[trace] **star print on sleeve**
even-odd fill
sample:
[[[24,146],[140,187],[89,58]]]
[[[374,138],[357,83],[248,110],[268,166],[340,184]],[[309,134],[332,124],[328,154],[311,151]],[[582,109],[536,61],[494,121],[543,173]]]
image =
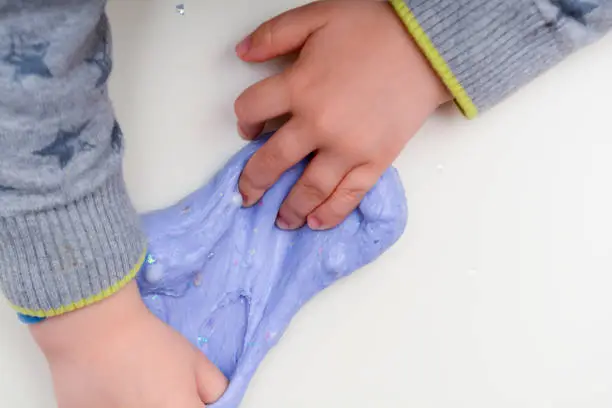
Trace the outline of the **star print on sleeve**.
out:
[[[556,18],[559,20],[564,17],[568,17],[575,20],[583,25],[587,24],[585,17],[594,10],[599,7],[598,5],[587,1],[579,0],[553,0],[552,3],[559,8],[559,12]]]
[[[52,143],[40,150],[33,152],[34,155],[45,157],[51,157],[55,158],[59,161],[59,165],[61,169],[65,168],[72,159],[76,153],[90,150],[96,146],[84,141],[78,139],[79,138],[84,129],[88,126],[89,122],[87,122],[77,128],[69,131],[60,129],[57,134],[55,139]]]
[[[103,86],[107,81],[110,75],[112,68],[111,49],[108,38],[108,25],[106,20],[104,17],[99,23],[96,30],[97,36],[97,43],[94,49],[94,54],[89,58],[84,61],[95,66],[99,69],[100,74],[96,82],[96,88]]]
[[[8,53],[1,60],[15,67],[14,80],[18,81],[28,76],[36,76],[44,78],[51,78],[52,75],[44,60],[50,45],[49,41],[40,41],[28,42],[21,36],[13,34],[11,37],[10,48]]]
[[[115,119],[114,125],[112,129],[111,136],[111,145],[113,149],[117,152],[121,151],[123,140],[122,142],[123,135],[122,131],[118,122]]]

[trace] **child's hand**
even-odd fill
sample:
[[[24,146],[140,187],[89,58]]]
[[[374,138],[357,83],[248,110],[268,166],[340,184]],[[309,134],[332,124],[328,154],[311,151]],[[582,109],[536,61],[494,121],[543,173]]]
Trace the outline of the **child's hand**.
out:
[[[199,408],[218,399],[226,389],[227,381],[220,371],[186,340],[151,314],[141,301],[136,285],[132,283],[120,292],[106,300],[75,312],[51,319],[31,327],[32,333],[48,359],[60,408],[120,408],[135,407],[158,408]]]
[[[238,98],[235,105],[239,129],[245,138],[252,139],[260,133],[265,121],[289,113],[293,116],[254,156],[245,167],[239,185],[246,206],[254,204],[284,171],[314,151],[315,156],[302,177],[290,193],[280,210],[277,223],[280,227],[292,229],[299,227],[307,220],[310,227],[316,229],[333,227],[343,220],[356,206],[398,155],[405,144],[435,109],[450,98],[448,92],[414,43],[390,5],[385,2],[369,0],[331,0],[318,2],[287,12],[265,23],[237,47],[237,53],[245,61],[258,62],[299,50],[297,62],[282,73],[253,85]]]

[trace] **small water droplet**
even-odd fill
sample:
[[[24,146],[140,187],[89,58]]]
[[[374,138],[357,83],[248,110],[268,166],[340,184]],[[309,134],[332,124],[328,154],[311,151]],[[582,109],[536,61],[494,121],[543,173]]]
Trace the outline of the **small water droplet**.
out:
[[[210,252],[207,256],[207,259],[210,260],[215,256],[215,253],[214,252]]]
[[[146,258],[146,263],[151,265],[156,263],[158,261],[150,254],[148,254]]]
[[[191,207],[190,206],[186,206],[181,212],[183,215],[187,214],[191,211]]]
[[[176,12],[181,15],[184,15],[185,11],[185,7],[184,4],[180,4],[176,5]]]
[[[249,253],[251,256],[255,255],[256,251],[255,249],[251,249],[249,252]]]
[[[199,336],[198,339],[198,343],[199,347],[202,347],[209,342],[209,339],[205,337]]]

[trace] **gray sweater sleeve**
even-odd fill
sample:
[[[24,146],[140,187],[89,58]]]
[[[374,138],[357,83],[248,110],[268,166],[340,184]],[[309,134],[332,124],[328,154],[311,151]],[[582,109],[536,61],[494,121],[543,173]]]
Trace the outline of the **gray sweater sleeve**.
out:
[[[468,117],[472,117],[496,104],[508,95],[553,66],[574,51],[592,42],[605,34],[612,26],[612,0],[390,0],[408,29],[454,96],[457,103]]]
[[[0,0],[0,287],[14,308],[23,314],[42,317],[53,316],[88,305],[112,294],[131,280],[142,262],[145,242],[137,216],[126,193],[121,170],[122,134],[108,97],[106,84],[111,68],[110,33],[104,10],[106,0]]]

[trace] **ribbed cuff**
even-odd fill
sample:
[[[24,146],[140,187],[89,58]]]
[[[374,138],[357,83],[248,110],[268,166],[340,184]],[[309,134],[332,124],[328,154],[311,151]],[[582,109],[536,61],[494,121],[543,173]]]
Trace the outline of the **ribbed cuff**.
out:
[[[6,297],[18,312],[29,316],[50,317],[65,313],[99,301],[113,294],[133,279],[143,263],[146,240],[139,227],[139,218],[132,206],[126,191],[121,174],[113,175],[100,189],[68,205],[42,211],[9,217],[0,217],[0,285]]]
[[[562,59],[570,51],[560,49],[555,37],[554,25],[546,21],[533,1],[525,0],[508,1],[504,0],[390,0],[409,31],[455,98],[457,104],[467,117],[472,117],[496,104],[508,95]]]

